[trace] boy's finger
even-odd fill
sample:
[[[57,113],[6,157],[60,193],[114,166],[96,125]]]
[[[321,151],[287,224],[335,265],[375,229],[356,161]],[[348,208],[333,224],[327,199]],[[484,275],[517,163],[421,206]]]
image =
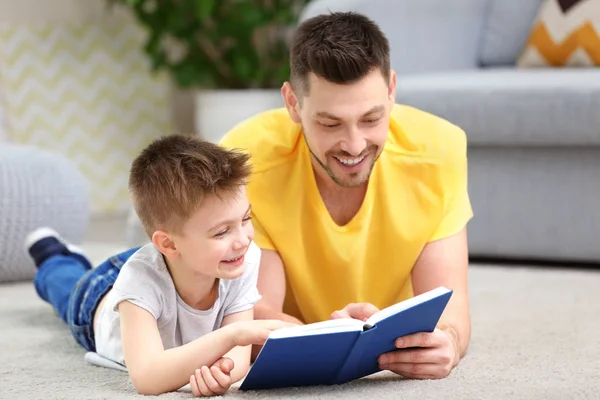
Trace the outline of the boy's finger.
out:
[[[230,376],[226,374],[220,369],[214,366],[211,369],[212,375],[214,378],[218,383],[220,387],[224,389],[228,389],[231,384],[231,380]]]
[[[208,366],[204,366],[201,368],[201,372],[204,379],[204,381],[211,392],[215,394],[222,392],[222,388],[212,374],[211,370]]]
[[[226,374],[230,373],[233,369],[234,367],[234,363],[232,359],[226,357],[222,357],[224,358],[219,359],[215,364],[222,372]]]
[[[193,395],[197,397],[201,396],[201,393],[198,386],[195,375],[191,375],[190,378],[190,384],[192,391]]]
[[[202,373],[200,369],[196,369],[195,373],[195,377],[198,385],[199,390],[202,396],[212,396],[213,394],[206,384],[202,375]]]

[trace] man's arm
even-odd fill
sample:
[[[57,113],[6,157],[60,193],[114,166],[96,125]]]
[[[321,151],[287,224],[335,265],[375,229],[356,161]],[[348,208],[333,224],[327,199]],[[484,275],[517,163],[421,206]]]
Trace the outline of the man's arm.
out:
[[[277,319],[296,324],[303,324],[300,320],[290,315],[283,313],[283,306],[286,290],[285,273],[282,259],[276,251],[270,250],[262,250],[257,286],[262,298],[255,306],[255,319]]]
[[[285,273],[282,259],[276,251],[263,249],[259,269],[259,274],[257,284],[258,290],[262,297],[260,301],[254,306],[254,319],[275,319],[296,324],[303,324],[303,322],[290,315],[283,313],[283,306],[286,290]],[[254,361],[262,348],[262,345],[252,345],[251,360]]]
[[[428,243],[423,250],[412,271],[412,279],[414,294],[417,295],[436,288],[440,286],[444,286],[454,291],[452,296],[438,324],[438,328],[445,332],[454,342],[458,356],[456,363],[465,355],[470,342],[471,328],[468,295],[468,248],[466,227],[459,232],[449,237]]]

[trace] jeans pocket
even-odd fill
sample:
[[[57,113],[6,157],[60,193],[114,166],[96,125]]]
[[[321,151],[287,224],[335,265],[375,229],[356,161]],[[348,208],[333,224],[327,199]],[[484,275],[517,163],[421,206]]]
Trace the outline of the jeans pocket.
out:
[[[94,340],[92,336],[91,329],[89,324],[79,325],[74,322],[70,320],[68,326],[71,333],[76,342],[88,351],[95,351],[95,345]]]

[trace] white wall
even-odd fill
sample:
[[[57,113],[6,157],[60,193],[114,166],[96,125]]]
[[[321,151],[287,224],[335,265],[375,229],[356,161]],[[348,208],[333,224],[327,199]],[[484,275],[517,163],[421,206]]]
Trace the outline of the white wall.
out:
[[[101,14],[106,6],[106,1],[102,0],[0,0],[0,23],[10,22],[11,23],[22,23],[26,24],[47,23],[77,22],[85,19],[97,17]]]
[[[100,18],[102,14],[106,12],[108,2],[104,0],[0,0],[0,25],[4,23],[18,24],[75,23]],[[177,131],[191,132],[195,129],[193,115],[194,111],[192,94],[180,91],[173,88],[173,112]],[[0,125],[0,141],[2,137],[2,129]]]

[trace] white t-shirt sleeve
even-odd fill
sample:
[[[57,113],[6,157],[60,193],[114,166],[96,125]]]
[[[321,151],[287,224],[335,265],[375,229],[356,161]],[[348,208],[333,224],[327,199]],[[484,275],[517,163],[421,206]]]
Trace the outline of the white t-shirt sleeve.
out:
[[[252,308],[261,298],[257,286],[259,267],[261,256],[261,249],[252,241],[245,257],[245,268],[244,272],[230,288],[231,292],[224,310],[224,316],[248,310]]]
[[[134,255],[124,264],[112,290],[116,298],[114,300],[114,310],[118,311],[117,307],[119,303],[126,300],[144,309],[154,316],[157,321],[160,317],[165,304],[164,297],[167,282],[163,282],[165,278],[160,270],[160,266],[156,265],[156,260],[139,255]]]

